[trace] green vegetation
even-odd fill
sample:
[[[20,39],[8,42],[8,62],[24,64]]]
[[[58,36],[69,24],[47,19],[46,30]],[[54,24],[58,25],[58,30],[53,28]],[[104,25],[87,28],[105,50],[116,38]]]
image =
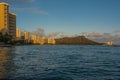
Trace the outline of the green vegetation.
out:
[[[62,44],[65,45],[63,44],[68,45],[100,45],[102,44],[88,39],[86,38],[84,37],[86,36],[78,36],[76,37],[68,37],[60,38],[55,40],[56,42],[56,44]]]
[[[14,40],[13,40],[12,36],[8,35],[8,33],[2,34],[2,32],[0,32],[0,42],[3,42],[5,44],[14,44]]]

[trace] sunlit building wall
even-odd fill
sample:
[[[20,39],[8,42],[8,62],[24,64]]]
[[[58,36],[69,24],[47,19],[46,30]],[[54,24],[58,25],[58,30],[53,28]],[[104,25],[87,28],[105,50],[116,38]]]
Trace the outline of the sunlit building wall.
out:
[[[42,45],[45,44],[45,38],[43,37],[42,36],[40,44]]]
[[[6,32],[14,38],[16,37],[16,15],[10,12],[9,11],[9,4],[4,2],[0,2],[0,30],[2,33],[6,33]]]
[[[41,43],[41,39],[38,35],[37,40],[37,44],[40,44]]]
[[[112,41],[109,41],[104,44],[106,45],[114,45],[116,44]]]
[[[56,42],[54,38],[48,38],[48,39],[44,37],[40,37],[33,34],[30,36],[30,42],[34,44],[44,45],[45,44],[55,44]]]
[[[43,38],[45,37],[40,37],[35,35],[31,35],[30,39],[31,43],[35,44],[39,44],[42,45],[47,43],[47,39]]]
[[[51,38],[48,38],[48,44],[55,44],[55,39]]]
[[[29,32],[24,32],[24,40],[29,40]]]
[[[7,3],[1,2],[0,5],[0,30],[2,33],[9,32],[9,5]]]
[[[27,44],[29,43],[29,32],[24,32],[24,43]]]
[[[21,30],[20,29],[16,29],[16,38],[19,39],[21,38]]]
[[[33,33],[30,38],[30,41],[34,44],[38,43],[37,42],[37,40],[36,42],[37,38],[35,34],[34,36]]]
[[[56,44],[56,43],[55,39],[52,39],[52,44]]]

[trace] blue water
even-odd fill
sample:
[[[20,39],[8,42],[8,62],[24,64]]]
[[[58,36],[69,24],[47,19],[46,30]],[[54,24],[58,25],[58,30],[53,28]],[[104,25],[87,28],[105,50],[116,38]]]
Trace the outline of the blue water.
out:
[[[64,45],[60,46],[56,45],[58,46],[17,46],[9,48],[0,48],[0,79],[19,80],[120,80],[120,46],[76,46],[72,45],[70,46]]]

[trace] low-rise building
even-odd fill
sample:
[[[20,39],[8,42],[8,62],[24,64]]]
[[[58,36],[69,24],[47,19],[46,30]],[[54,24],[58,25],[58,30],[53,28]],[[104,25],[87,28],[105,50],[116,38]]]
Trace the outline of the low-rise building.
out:
[[[55,39],[51,38],[48,38],[48,44],[55,44]]]
[[[107,41],[109,42],[105,42],[105,45],[110,45],[111,46],[116,44],[112,41]]]

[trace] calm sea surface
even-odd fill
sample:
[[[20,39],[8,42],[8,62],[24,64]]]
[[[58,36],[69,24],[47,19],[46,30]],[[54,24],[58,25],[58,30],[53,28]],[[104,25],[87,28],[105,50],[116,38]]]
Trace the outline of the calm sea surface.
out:
[[[17,46],[9,48],[0,48],[0,79],[13,80],[120,80],[120,46],[73,46],[75,45],[71,46],[63,45],[61,46]]]

